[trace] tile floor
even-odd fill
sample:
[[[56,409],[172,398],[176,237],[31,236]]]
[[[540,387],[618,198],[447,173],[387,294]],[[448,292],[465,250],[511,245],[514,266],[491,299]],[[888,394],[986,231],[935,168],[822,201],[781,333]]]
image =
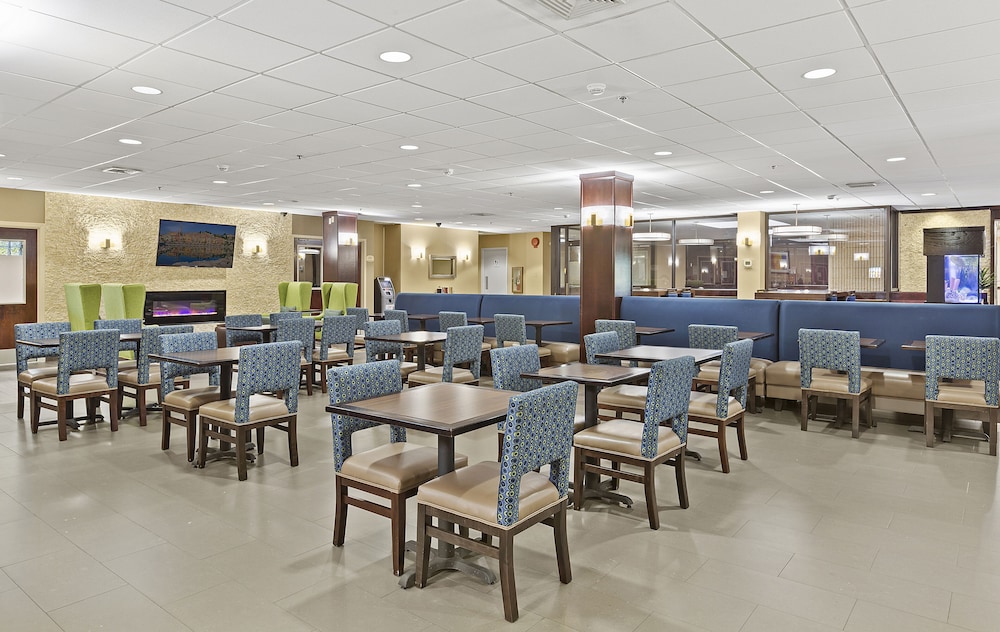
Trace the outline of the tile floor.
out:
[[[662,528],[649,531],[640,488],[626,482],[622,489],[637,499],[632,511],[591,502],[568,520],[574,580],[567,586],[558,582],[550,531],[542,525],[520,536],[516,558],[520,621],[504,623],[498,584],[490,587],[451,574],[423,589],[399,590],[390,569],[388,521],[355,509],[350,516],[346,546],[332,548],[333,480],[330,430],[324,395],[300,398],[300,467],[289,468],[283,434],[271,433],[263,456],[240,484],[233,463],[219,462],[194,471],[183,457],[183,439],[176,434],[171,451],[160,451],[158,415],[143,429],[131,418],[113,435],[104,424],[74,433],[62,444],[51,427],[34,436],[15,416],[13,371],[0,373],[0,630],[240,630],[378,630],[687,631],[1000,630],[1000,511],[996,506],[998,460],[987,455],[986,445],[964,440],[926,450],[922,436],[887,420],[853,441],[848,430],[815,423],[807,434],[799,431],[795,412],[766,410],[748,420],[749,462],[734,460],[732,474],[722,475],[713,442],[698,436],[690,440],[707,458],[689,465],[690,510],[677,509],[672,469],[661,467],[658,483]],[[477,461],[494,456],[495,431],[486,429],[459,439],[457,447]],[[433,438],[410,433],[411,440],[433,445]]]

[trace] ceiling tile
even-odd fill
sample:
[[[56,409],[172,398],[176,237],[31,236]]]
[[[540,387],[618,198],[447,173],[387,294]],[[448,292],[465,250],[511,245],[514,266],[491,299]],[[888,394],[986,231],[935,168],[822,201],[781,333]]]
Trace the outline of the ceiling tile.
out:
[[[549,30],[504,3],[491,0],[466,0],[414,19],[400,25],[400,29],[431,42],[446,42],[449,49],[468,57],[473,57],[519,45],[550,34]]]
[[[447,128],[444,124],[409,114],[398,114],[393,116],[386,117],[366,122],[361,125],[367,128],[389,133],[406,138],[413,138],[419,135],[441,130]]]
[[[813,87],[786,91],[785,96],[801,108],[812,108],[891,97],[892,93],[883,75],[876,75],[852,80],[826,84],[818,84]]]
[[[0,71],[21,74],[43,80],[73,85],[81,85],[108,71],[110,67],[15,45],[0,41]]]
[[[156,48],[122,66],[122,70],[136,74],[164,80],[182,85],[191,86],[205,90],[214,90],[251,76],[249,71],[166,48]]]
[[[151,47],[150,44],[133,38],[105,31],[31,11],[17,13],[16,22],[4,26],[3,37],[5,43],[28,47],[54,54],[108,66],[118,66]]]
[[[740,33],[765,29],[776,25],[799,21],[807,18],[838,11],[842,8],[837,0],[742,0],[738,3],[727,0],[675,0],[675,3],[692,16],[718,37],[726,37]]]
[[[583,72],[559,77],[539,82],[538,85],[573,100],[582,101],[599,107],[600,101],[617,101],[620,96],[648,91],[656,87],[617,65],[608,65]],[[605,85],[604,95],[593,96],[589,93],[588,86],[593,83],[600,83]]]
[[[435,44],[413,36],[397,29],[385,29],[370,35],[326,51],[327,55],[373,71],[399,78],[403,78],[463,60],[462,56]],[[378,55],[388,51],[401,51],[411,55],[411,60],[404,63],[393,63],[382,61]]]
[[[143,6],[141,11],[137,11],[133,0],[32,0],[30,7],[35,11],[109,32],[128,33],[131,37],[152,43],[161,43],[177,34],[193,27],[206,20],[205,15],[163,2],[148,3]]]
[[[944,3],[931,0],[886,0],[882,2],[869,4],[852,9],[853,14],[865,32],[869,41],[874,44],[977,24],[1000,19],[1000,5],[992,0],[967,0]]]
[[[447,5],[454,4],[456,0],[422,0],[418,2],[399,2],[399,0],[369,0],[359,3],[354,0],[338,0],[336,3],[378,20],[389,25],[394,25],[399,23],[436,10]]]
[[[702,106],[698,109],[721,121],[736,121],[749,118],[798,111],[797,107],[784,96],[775,92],[758,96],[734,100]]]
[[[725,43],[730,46],[744,59],[756,66],[766,66],[858,47],[864,43],[860,38],[849,18],[844,12],[837,12],[726,38]]]
[[[165,46],[174,50],[178,50],[254,72],[263,72],[309,55],[309,50],[220,21],[211,21],[168,42]]]
[[[758,72],[770,83],[779,90],[790,90],[832,84],[880,74],[879,67],[867,49],[862,47],[854,48],[762,67],[758,68]],[[825,79],[817,80],[804,79],[803,74],[817,68],[834,68],[837,74]]]
[[[222,20],[255,32],[316,51],[321,51],[382,29],[384,24],[326,0],[296,0],[293,11],[284,0],[252,0],[221,16]],[[309,15],[309,20],[303,20],[302,15]]]
[[[267,75],[334,94],[343,94],[385,83],[392,80],[390,76],[372,71],[322,54],[316,54],[269,71]]]
[[[894,88],[901,94],[949,88],[979,83],[992,79],[1000,74],[1000,54],[990,56],[953,62],[922,68],[889,73],[889,79]]]
[[[502,118],[504,115],[497,111],[471,102],[457,100],[440,105],[419,109],[411,111],[414,115],[450,125],[460,127],[476,123]]]
[[[747,66],[719,42],[708,42],[623,63],[624,67],[656,85],[669,86],[747,70]]]
[[[580,72],[606,65],[607,60],[592,53],[569,39],[559,36],[552,36],[529,43],[479,57],[478,61],[529,82],[536,82],[558,76]]]
[[[356,100],[387,108],[394,108],[400,111],[410,111],[442,104],[451,99],[445,94],[404,81],[397,81],[350,93],[350,98]]]
[[[343,96],[330,99],[299,108],[298,111],[350,124],[356,124],[396,114],[396,110],[384,108]]]
[[[281,109],[273,106],[246,100],[218,93],[208,93],[202,96],[175,107],[181,109],[226,118],[237,121],[251,121],[277,113]]]
[[[327,99],[331,97],[331,93],[323,92],[263,75],[258,75],[253,77],[220,89],[219,93],[247,100],[266,104],[285,109],[292,109]]]
[[[523,81],[512,76],[471,60],[467,60],[426,72],[410,76],[408,81],[463,99],[523,85]]]
[[[84,85],[86,89],[111,95],[133,99],[165,107],[176,105],[203,94],[203,90],[196,88],[163,80],[150,81],[148,77],[141,75],[121,70],[113,70]],[[147,95],[136,93],[131,88],[135,86],[149,86],[154,83],[153,87],[162,90],[162,94],[156,95]]]
[[[650,8],[599,22],[595,24],[566,31],[567,35],[592,50],[612,61],[620,62],[658,54],[666,50],[677,49],[711,40],[712,36],[678,9],[673,3],[663,3]]]
[[[346,123],[335,122],[333,120],[297,111],[287,111],[261,118],[256,121],[258,124],[271,126],[276,128],[299,132],[303,134],[315,134],[333,130],[346,125]]]
[[[521,86],[478,96],[471,98],[470,101],[510,115],[517,116],[570,105],[573,101],[533,84],[526,84]]]
[[[990,22],[903,39],[876,45],[873,48],[884,69],[891,72],[911,69],[991,55],[996,49],[994,42],[1000,35],[1000,20],[995,20]]]
[[[775,90],[755,73],[750,71],[745,71],[671,86],[666,90],[677,98],[692,105],[700,106],[763,95],[774,94]]]

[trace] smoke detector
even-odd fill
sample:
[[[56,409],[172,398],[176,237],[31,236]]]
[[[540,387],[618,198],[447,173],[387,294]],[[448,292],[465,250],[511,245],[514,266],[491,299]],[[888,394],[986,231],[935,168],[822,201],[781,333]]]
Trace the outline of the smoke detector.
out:
[[[540,4],[546,7],[568,20],[576,18],[593,12],[620,5],[624,5],[627,0],[537,0]]]
[[[121,175],[134,175],[142,173],[142,171],[137,169],[121,167],[116,167],[114,166],[103,169],[102,172],[110,174]]]
[[[602,83],[589,83],[586,88],[589,94],[593,96],[600,96],[604,94],[606,90],[606,84]]]

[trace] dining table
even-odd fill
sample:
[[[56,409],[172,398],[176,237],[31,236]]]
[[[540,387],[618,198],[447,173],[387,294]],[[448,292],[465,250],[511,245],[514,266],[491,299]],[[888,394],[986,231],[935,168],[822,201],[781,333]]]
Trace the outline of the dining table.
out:
[[[740,340],[748,339],[756,341],[775,336],[773,332],[767,332],[745,331],[739,330],[737,337]]]
[[[722,350],[648,345],[638,345],[614,351],[596,354],[598,358],[604,359],[649,362],[655,362],[673,359],[685,356],[692,356],[695,360],[695,364],[699,365],[712,360],[720,359],[722,355]]]
[[[437,438],[438,476],[445,475],[455,469],[455,438],[460,435],[496,424],[506,418],[510,398],[519,393],[450,382],[443,382],[412,388],[374,398],[327,406],[325,411],[432,434]],[[429,575],[448,570],[456,570],[474,577],[487,584],[495,583],[497,577],[491,570],[470,560],[474,553],[440,541],[437,550],[432,552]],[[404,588],[413,587],[415,580],[415,570],[410,569],[401,576],[398,584]],[[441,527],[449,531],[453,526],[444,522]],[[407,548],[413,550],[413,542]]]
[[[401,343],[405,345],[414,345],[416,349],[417,370],[421,371],[425,370],[426,364],[426,347],[447,340],[447,333],[443,332],[436,332],[420,330],[420,331],[403,332],[399,334],[373,335],[369,334],[364,338],[367,340],[395,343]]]
[[[542,346],[542,331],[544,327],[564,325],[572,324],[572,321],[566,320],[525,320],[525,326],[534,328],[535,332],[535,344],[540,347]]]
[[[278,327],[276,323],[271,323],[267,324],[246,326],[231,326],[227,328],[234,331],[254,332],[263,334],[263,339],[265,343],[272,342]],[[322,329],[323,319],[316,319],[314,325],[315,329]]]
[[[420,331],[426,331],[427,327],[427,322],[433,320],[439,320],[439,314],[413,314],[406,317],[410,320],[414,320],[418,322],[420,327]]]
[[[652,326],[635,326],[635,333],[637,341],[641,342],[642,336],[650,336],[665,333],[671,333],[675,331],[675,328]]]

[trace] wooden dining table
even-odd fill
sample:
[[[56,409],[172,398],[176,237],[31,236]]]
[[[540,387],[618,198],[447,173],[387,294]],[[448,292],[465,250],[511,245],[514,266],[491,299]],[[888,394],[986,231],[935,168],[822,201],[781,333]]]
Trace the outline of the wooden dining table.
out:
[[[416,349],[417,369],[419,372],[425,370],[426,364],[426,349],[427,345],[442,342],[447,340],[447,333],[443,332],[424,331],[417,331],[403,332],[399,334],[373,335],[368,334],[365,339],[370,340],[394,343],[401,343],[405,345],[414,345]]]
[[[265,343],[272,342],[274,336],[277,331],[278,327],[276,323],[248,326],[231,326],[227,328],[234,331],[252,332],[263,333],[263,340]],[[322,329],[323,319],[315,319],[314,327],[317,329]]]
[[[370,399],[326,406],[327,412],[355,417],[375,422],[433,434],[437,437],[438,463],[438,476],[443,475],[455,470],[455,438],[459,435],[496,424],[506,417],[510,398],[519,393],[448,382],[442,382],[403,390],[399,392]],[[489,569],[469,561],[470,552],[440,541],[429,568],[429,575],[448,570],[456,570],[475,577],[489,585],[496,581],[496,575]],[[415,571],[411,569],[400,576],[399,585],[404,588],[413,587],[415,579]],[[450,529],[451,525],[444,523],[441,528]]]
[[[699,365],[712,360],[720,359],[722,355],[722,350],[646,345],[639,345],[619,350],[596,354],[598,358],[617,360],[651,362],[674,359],[685,356],[692,356],[695,360],[695,364]]]
[[[564,325],[572,324],[572,321],[564,320],[525,320],[525,326],[534,328],[535,332],[535,344],[541,347],[542,345],[542,330],[544,327]]]

